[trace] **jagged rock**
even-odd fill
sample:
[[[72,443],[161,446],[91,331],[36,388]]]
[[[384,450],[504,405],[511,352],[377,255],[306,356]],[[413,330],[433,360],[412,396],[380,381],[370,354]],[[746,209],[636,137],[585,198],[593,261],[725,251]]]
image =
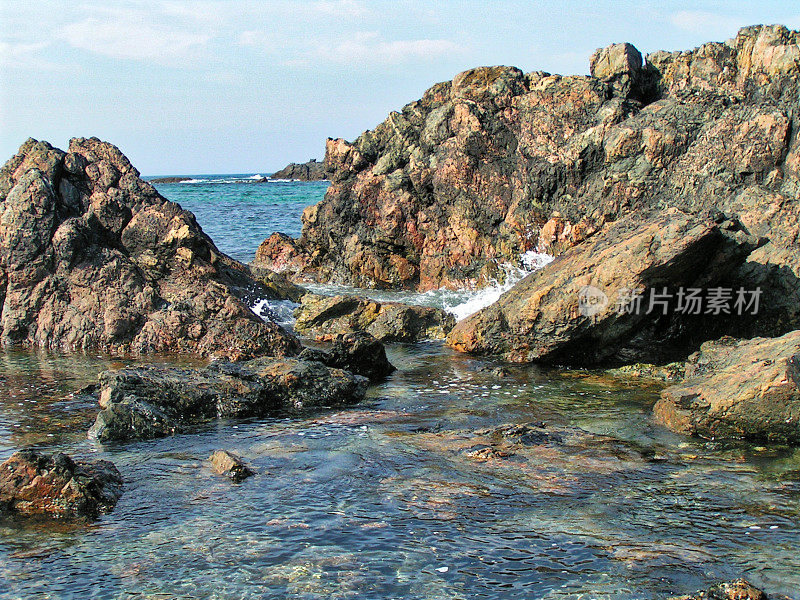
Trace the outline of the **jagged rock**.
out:
[[[324,162],[318,162],[315,158],[303,164],[291,163],[279,171],[271,175],[270,179],[287,179],[303,181],[312,181],[327,180],[327,175]]]
[[[317,407],[339,406],[359,402],[364,396],[368,379],[340,369],[329,368],[318,362],[293,359],[259,358],[239,363],[212,363],[209,367],[197,369],[148,366],[127,368],[114,372],[101,373],[99,403],[101,410],[89,432],[89,437],[101,441],[156,438],[190,430],[192,426],[219,418],[263,417],[272,415],[298,413]]]
[[[113,463],[103,460],[91,462],[77,461],[62,453],[48,454],[29,449],[16,452],[0,466],[0,511],[25,515],[46,515],[58,518],[77,518],[96,519],[100,514],[109,512],[114,508],[123,490],[123,478]]]
[[[762,591],[756,588],[744,579],[738,579],[733,581],[721,583],[703,591],[699,591],[694,594],[674,597],[669,600],[769,600],[770,597]]]
[[[759,285],[765,290],[763,315],[744,335],[779,335],[800,326],[800,201],[800,151],[797,103],[800,90],[799,34],[777,25],[743,28],[732,41],[704,45],[691,51],[649,54],[646,67],[637,70],[637,51],[628,45],[617,45],[594,54],[595,77],[564,77],[503,67],[476,68],[438,85],[354,141],[328,140],[326,158],[333,182],[323,202],[306,210],[300,240],[274,239],[260,250],[259,259],[265,265],[298,272],[298,276],[367,287],[428,289],[484,284],[503,275],[497,263],[517,261],[521,253],[543,245],[543,226],[556,214],[563,229],[577,230],[577,242],[627,211],[668,206],[699,214],[713,207],[739,217],[751,233],[771,239],[742,266],[735,280],[749,290]],[[559,253],[573,244],[571,231],[551,249]]]
[[[379,381],[395,371],[395,367],[389,362],[383,344],[371,335],[361,331],[333,335],[333,345],[327,350],[307,348],[299,355],[299,359],[317,361],[334,368],[341,368],[374,381]]]
[[[651,215],[631,215],[619,220],[585,242],[571,249],[543,268],[529,275],[492,305],[458,323],[448,336],[448,344],[461,351],[502,356],[517,363],[530,361],[584,365],[618,361],[661,362],[672,353],[679,355],[687,344],[703,342],[716,321],[709,315],[676,315],[674,303],[665,316],[659,304],[648,314],[649,293],[663,293],[665,288],[674,298],[680,288],[711,288],[743,262],[759,241],[741,231],[736,222],[702,219],[672,209]],[[642,289],[641,306],[629,305],[631,290]]]
[[[687,359],[684,381],[664,390],[654,409],[656,419],[675,431],[711,438],[741,438],[785,442],[800,442],[800,331],[795,331],[778,338],[741,340],[725,338],[703,344],[700,350]]]
[[[216,450],[209,458],[212,470],[215,474],[224,475],[237,484],[256,473],[237,455],[225,450]]]
[[[622,43],[620,44],[614,44],[605,48],[597,49],[590,58],[590,72],[592,76],[601,79],[609,79],[616,76],[635,73],[641,69],[643,65],[642,57],[639,51],[632,45],[628,43]]]
[[[5,346],[19,345],[64,349],[96,348],[125,353],[178,352],[224,356],[234,359],[264,354],[293,355],[301,349],[298,340],[275,324],[258,318],[248,306],[261,286],[249,276],[247,268],[221,253],[196,222],[193,215],[159,195],[115,146],[96,139],[74,138],[66,153],[43,142],[28,140],[0,171],[0,343]]]
[[[308,294],[301,298],[301,305],[295,312],[296,321],[295,328],[298,332],[321,339],[328,339],[335,335],[363,331],[367,332],[382,342],[414,342],[426,339],[443,339],[455,324],[455,318],[449,313],[441,309],[411,305],[395,302],[380,302],[353,296],[324,296]]]
[[[251,265],[249,268],[250,275],[262,285],[265,297],[269,299],[289,300],[298,304],[308,292],[306,289],[289,281],[286,275],[282,273],[278,273],[256,265]]]

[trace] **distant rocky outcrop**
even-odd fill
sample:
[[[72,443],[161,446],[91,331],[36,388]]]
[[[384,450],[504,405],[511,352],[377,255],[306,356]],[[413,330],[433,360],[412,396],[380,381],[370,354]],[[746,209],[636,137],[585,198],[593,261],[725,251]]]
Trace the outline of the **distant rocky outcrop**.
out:
[[[757,338],[746,340],[727,338],[704,343],[699,351],[688,358],[683,381],[665,389],[654,409],[656,419],[676,431],[708,438],[736,438],[762,441],[800,443],[800,331],[795,331],[773,339]]]
[[[300,351],[299,341],[274,323],[262,321],[248,306],[266,292],[245,267],[219,251],[189,212],[158,194],[154,187],[140,178],[138,172],[115,146],[97,139],[74,138],[66,152],[30,138],[0,171],[0,343],[4,346],[19,345],[56,349],[98,349],[139,354],[158,352],[183,352],[206,356],[219,355],[234,359],[259,355],[293,355]]]
[[[313,294],[306,294],[301,299],[301,305],[295,312],[296,321],[295,330],[300,333],[320,339],[328,339],[338,334],[344,334],[363,330],[383,342],[414,342],[426,339],[443,339],[455,324],[455,318],[448,312],[436,308],[410,305],[397,302],[380,302],[360,297],[343,295],[330,297]]]
[[[48,454],[31,449],[16,452],[0,466],[0,512],[25,515],[42,515],[59,518],[92,520],[113,509],[123,491],[123,478],[113,463],[102,460],[92,462],[75,460],[63,453]]]
[[[800,152],[797,104],[800,96],[800,33],[778,26],[749,26],[728,42],[709,43],[689,52],[654,52],[645,58],[629,43],[601,49],[591,59],[592,76],[561,76],[500,66],[474,68],[436,86],[354,141],[328,140],[326,162],[332,182],[324,201],[305,210],[300,239],[274,238],[260,249],[258,260],[267,267],[294,272],[303,277],[367,287],[429,289],[484,284],[503,275],[499,264],[517,261],[522,252],[533,249],[557,253],[589,237],[606,223],[632,211],[669,206],[697,214],[712,208],[737,216],[753,235],[769,237],[770,243],[753,253],[732,277],[738,285],[765,289],[763,319],[746,333],[778,335],[800,325],[800,202]]]
[[[704,289],[718,286],[728,273],[738,268],[759,244],[759,240],[747,235],[736,221],[695,217],[673,208],[650,215],[631,214],[609,225],[585,242],[570,249],[548,265],[525,278],[493,304],[457,324],[448,337],[448,344],[461,351],[480,354],[501,355],[508,360],[520,362],[534,361],[582,366],[608,362],[663,362],[680,357],[686,345],[699,344],[714,334],[717,321],[701,307],[700,314],[677,312],[675,299],[681,289]],[[654,292],[661,301],[653,304]]]
[[[271,358],[259,358],[237,363],[212,363],[208,368],[165,368],[156,366],[132,367],[113,372],[106,372],[100,375],[99,403],[101,410],[89,432],[89,437],[101,441],[144,439],[162,437],[188,431],[200,424],[220,418],[261,417],[300,413],[313,408],[347,405],[360,401],[364,396],[368,379],[340,369],[330,368],[317,361]]]
[[[324,162],[319,162],[315,159],[312,159],[305,163],[291,163],[282,169],[274,173],[269,177],[272,179],[286,179],[302,181],[315,181],[326,180],[328,177],[326,171]]]
[[[148,183],[155,184],[169,184],[180,183],[191,180],[191,177],[176,176],[174,177],[167,177],[153,178],[148,180]]]

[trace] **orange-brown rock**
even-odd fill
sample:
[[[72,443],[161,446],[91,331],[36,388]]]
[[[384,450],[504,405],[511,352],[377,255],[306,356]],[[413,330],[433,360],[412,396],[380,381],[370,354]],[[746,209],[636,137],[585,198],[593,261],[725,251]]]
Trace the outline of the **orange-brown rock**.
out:
[[[743,28],[734,39],[684,52],[655,52],[644,61],[630,44],[615,45],[594,53],[591,77],[565,77],[539,72],[524,73],[514,67],[485,67],[469,70],[433,88],[354,141],[328,140],[327,159],[333,182],[323,202],[305,212],[303,232],[289,253],[281,246],[258,257],[264,264],[284,267],[317,279],[367,287],[428,289],[482,284],[498,276],[498,263],[518,261],[522,252],[539,247],[562,252],[606,223],[632,210],[670,206],[698,214],[712,208],[737,216],[754,235],[769,237],[770,243],[753,254],[737,273],[741,286],[765,289],[763,317],[750,333],[780,334],[800,325],[800,266],[799,239],[800,149],[797,105],[800,94],[800,33],[776,25]],[[551,221],[558,212],[559,226]]]
[[[123,491],[123,478],[112,462],[102,460],[93,462],[77,461],[62,453],[46,454],[32,449],[16,452],[0,466],[0,511],[29,516],[34,515],[44,515],[57,518],[70,518],[93,519],[113,509]]]
[[[115,146],[96,139],[73,138],[67,153],[40,141],[28,140],[0,172],[0,342],[4,346],[20,345],[56,349],[99,349],[125,353],[182,352],[205,356],[220,355],[235,359],[258,355],[294,355],[301,349],[298,340],[274,323],[261,320],[249,307],[262,286],[251,277],[247,268],[220,252],[189,212],[159,195]]]
[[[543,268],[529,275],[491,305],[458,323],[448,336],[448,344],[458,350],[479,354],[500,355],[509,360],[520,362],[534,361],[582,366],[606,362],[660,362],[678,357],[686,344],[706,340],[714,330],[715,319],[705,313],[694,316],[674,314],[675,305],[648,304],[653,292],[668,293],[674,298],[680,288],[706,288],[716,285],[740,265],[760,242],[742,231],[737,222],[699,218],[674,209],[648,215],[632,214],[617,221],[584,242],[570,249]],[[635,300],[634,290],[640,292],[639,300]]]

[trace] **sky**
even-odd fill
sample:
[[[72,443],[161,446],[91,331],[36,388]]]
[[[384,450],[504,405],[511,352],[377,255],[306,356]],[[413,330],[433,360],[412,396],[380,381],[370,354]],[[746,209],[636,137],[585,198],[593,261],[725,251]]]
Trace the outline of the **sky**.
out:
[[[758,1],[540,1],[294,0],[99,1],[0,0],[0,162],[12,156],[24,140],[31,136],[65,149],[71,136],[95,136],[118,145],[144,175],[273,172],[288,163],[323,157],[326,137],[352,139],[383,121],[388,113],[420,97],[427,88],[471,67],[500,64],[564,74],[587,74],[589,57],[595,48],[627,40],[643,52],[690,49],[708,41],[722,41],[734,36],[741,26],[776,22],[800,30],[800,0]]]

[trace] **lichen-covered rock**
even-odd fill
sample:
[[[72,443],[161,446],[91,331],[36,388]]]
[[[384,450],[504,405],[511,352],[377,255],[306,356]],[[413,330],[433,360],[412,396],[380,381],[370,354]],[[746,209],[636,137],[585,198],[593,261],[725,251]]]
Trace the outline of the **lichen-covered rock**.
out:
[[[272,271],[256,265],[251,265],[248,269],[251,276],[262,286],[258,291],[264,298],[280,300],[289,300],[298,304],[308,292],[305,288],[291,282],[285,274]]]
[[[354,141],[328,140],[326,157],[333,181],[324,201],[304,211],[302,236],[296,241],[276,237],[259,251],[259,259],[264,265],[296,272],[305,277],[369,287],[430,289],[485,284],[502,276],[498,263],[515,263],[522,252],[540,247],[552,233],[543,228],[555,216],[560,222],[554,252],[561,252],[627,211],[668,206],[699,214],[713,207],[738,217],[752,234],[769,238],[771,243],[754,253],[741,268],[737,280],[748,290],[760,285],[765,291],[762,316],[745,335],[779,335],[800,326],[800,151],[797,103],[800,96],[800,34],[777,25],[743,28],[734,39],[684,52],[657,52],[648,56],[644,68],[634,47],[622,43],[599,51],[593,58],[594,77],[564,77],[500,66],[473,69],[433,88]]]
[[[335,335],[363,331],[367,332],[382,342],[414,342],[426,339],[443,339],[455,324],[455,317],[442,309],[411,305],[395,302],[380,302],[353,296],[324,296],[308,294],[301,298],[301,305],[295,312],[296,321],[295,328],[297,332],[320,339],[329,339]]]
[[[235,483],[240,483],[249,477],[254,475],[255,473],[239,456],[231,452],[224,450],[216,450],[209,458],[212,471],[217,474],[226,476]]]
[[[448,336],[448,344],[458,350],[479,354],[498,355],[515,362],[534,361],[585,366],[605,362],[662,362],[680,354],[686,345],[708,339],[716,321],[711,315],[677,315],[673,304],[665,315],[661,305],[648,306],[650,294],[667,292],[674,298],[681,288],[711,288],[743,262],[759,241],[743,232],[736,221],[700,218],[672,209],[649,215],[633,214],[623,218],[563,254],[542,269],[529,275],[493,304],[458,323]],[[641,290],[640,301],[633,301],[633,290]],[[589,299],[596,301],[597,305],[583,304]]]
[[[221,418],[261,417],[284,414],[300,413],[312,408],[338,406],[356,403],[364,397],[368,380],[363,377],[313,361],[264,357],[237,363],[213,363],[205,368],[166,368],[155,366],[133,367],[101,373],[99,401],[101,410],[89,432],[89,437],[101,441],[157,438],[189,430],[198,424]]]
[[[56,349],[99,349],[127,353],[177,352],[224,356],[234,359],[264,354],[293,355],[301,349],[297,340],[274,323],[265,322],[250,311],[249,302],[259,294],[260,284],[249,276],[247,268],[221,253],[198,225],[193,215],[159,195],[115,146],[96,139],[73,138],[66,153],[40,141],[28,140],[0,171],[0,343]]]
[[[748,340],[725,338],[703,344],[700,350],[687,359],[684,381],[665,389],[654,409],[656,420],[676,431],[708,438],[739,438],[796,443],[800,442],[800,331],[795,331],[778,338],[756,338]]]
[[[96,519],[100,514],[111,512],[123,492],[123,479],[114,464],[108,461],[76,461],[62,453],[47,454],[31,449],[16,452],[0,466],[0,512],[27,515],[43,515],[59,518],[70,518]]]

